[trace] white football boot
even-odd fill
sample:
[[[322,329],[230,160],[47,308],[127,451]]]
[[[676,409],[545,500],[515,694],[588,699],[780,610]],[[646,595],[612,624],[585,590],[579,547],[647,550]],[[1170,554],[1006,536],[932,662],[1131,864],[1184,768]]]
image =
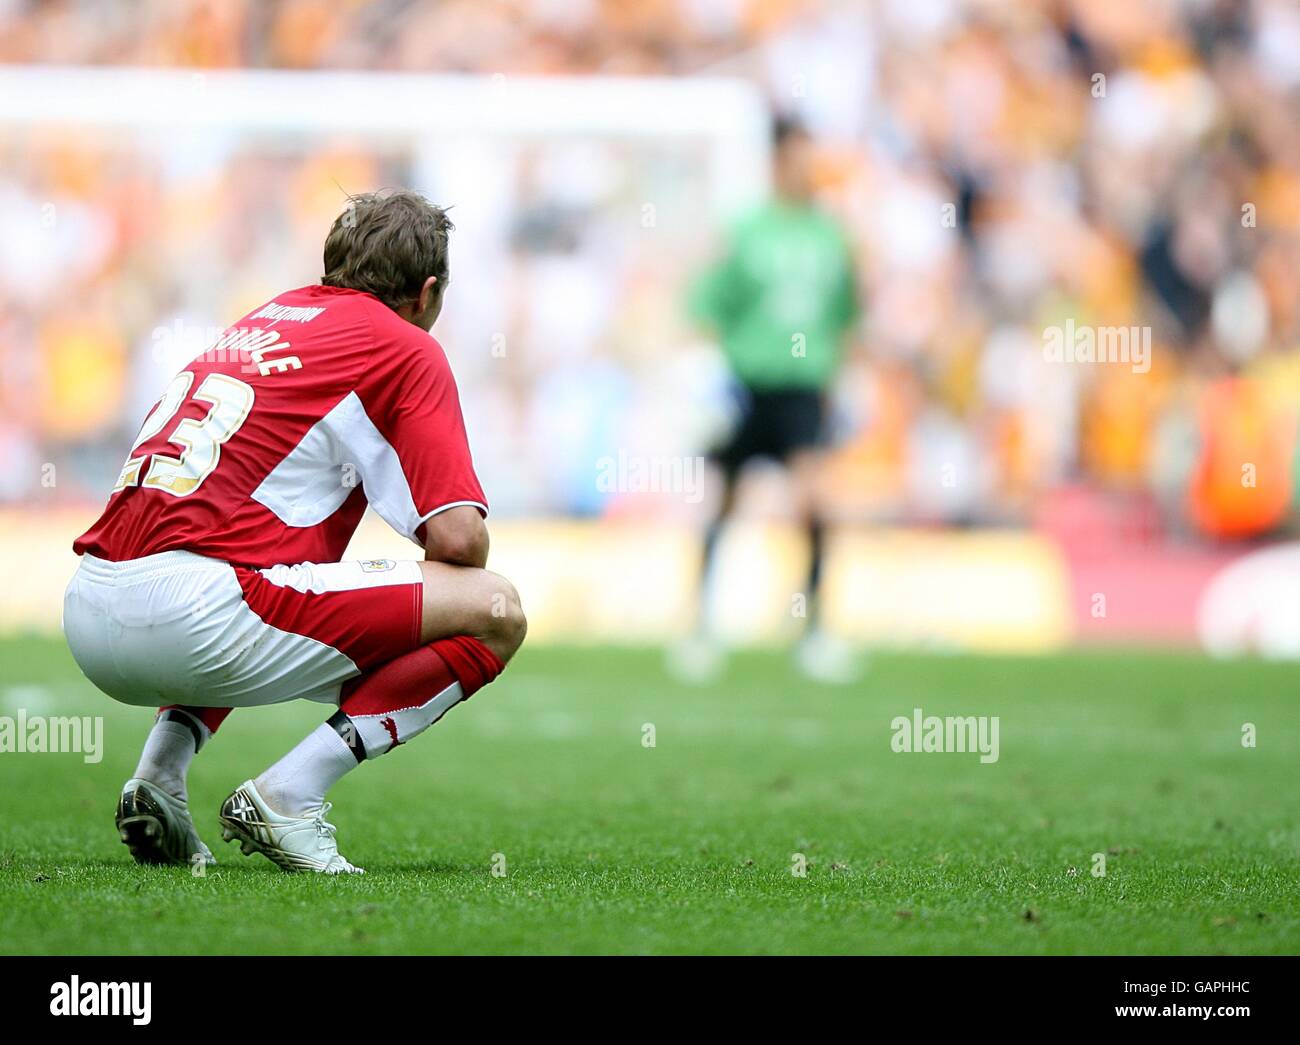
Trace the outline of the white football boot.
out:
[[[336,828],[324,819],[332,804],[326,803],[313,815],[302,817],[283,816],[271,810],[250,780],[241,785],[223,802],[219,816],[224,841],[239,840],[243,854],[260,853],[286,871],[309,871],[326,874],[365,873],[363,869],[354,866],[339,853],[335,837]]]
[[[198,836],[186,803],[167,792],[158,785],[140,778],[132,778],[124,785],[117,808],[116,823],[122,842],[128,846],[134,859],[139,863],[166,864],[214,865],[216,861],[208,848]]]
[[[863,660],[850,645],[830,634],[815,628],[801,639],[795,649],[796,665],[805,678],[822,684],[836,686],[852,684],[860,678],[863,672]]]
[[[728,657],[726,648],[706,634],[694,634],[683,638],[669,646],[666,652],[666,668],[675,680],[685,684],[701,686],[717,682],[725,673]]]

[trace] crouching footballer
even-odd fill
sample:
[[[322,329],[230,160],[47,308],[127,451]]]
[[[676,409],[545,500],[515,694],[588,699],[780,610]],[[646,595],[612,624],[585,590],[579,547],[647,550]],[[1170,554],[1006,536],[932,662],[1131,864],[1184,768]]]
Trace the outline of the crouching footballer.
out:
[[[442,210],[412,192],[355,196],[328,233],[322,283],[287,292],[246,316],[172,379],[142,424],[100,519],[73,545],[81,560],[64,598],[64,628],[71,651],[86,676],[110,697],[127,704],[160,708],[134,774],[124,785],[117,808],[118,833],[137,861],[148,863],[214,862],[194,826],[187,803],[187,769],[232,710],[307,698],[337,708],[329,718],[274,764],[234,789],[219,808],[223,836],[291,871],[363,873],[339,852],[326,793],[345,773],[410,741],[498,675],[523,641],[527,623],[511,583],[488,570],[487,503],[473,467],[454,378],[441,346],[429,334],[447,291],[449,221]],[[424,561],[339,561],[367,505],[424,551]]]

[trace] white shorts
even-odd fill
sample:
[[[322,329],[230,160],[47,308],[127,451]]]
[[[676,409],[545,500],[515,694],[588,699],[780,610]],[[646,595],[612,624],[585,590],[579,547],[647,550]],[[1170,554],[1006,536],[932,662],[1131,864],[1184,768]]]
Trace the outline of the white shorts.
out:
[[[337,703],[344,682],[419,646],[423,583],[418,562],[378,560],[340,563],[281,565],[261,570],[239,567],[184,551],[171,551],[116,563],[85,555],[64,596],[64,631],[74,657],[86,676],[105,693],[123,703],[145,706],[247,707],[300,699]]]

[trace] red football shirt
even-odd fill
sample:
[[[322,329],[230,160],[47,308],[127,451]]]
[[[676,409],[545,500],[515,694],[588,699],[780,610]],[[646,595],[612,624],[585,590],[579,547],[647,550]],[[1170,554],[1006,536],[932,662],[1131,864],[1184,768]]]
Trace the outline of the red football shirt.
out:
[[[424,520],[450,507],[471,504],[487,515],[486,500],[473,468],[455,381],[441,346],[430,335],[402,319],[371,294],[317,285],[288,292],[249,314],[175,377],[145,420],[102,516],[73,546],[114,562],[179,548],[246,567],[339,560],[368,503],[398,531],[422,546]]]

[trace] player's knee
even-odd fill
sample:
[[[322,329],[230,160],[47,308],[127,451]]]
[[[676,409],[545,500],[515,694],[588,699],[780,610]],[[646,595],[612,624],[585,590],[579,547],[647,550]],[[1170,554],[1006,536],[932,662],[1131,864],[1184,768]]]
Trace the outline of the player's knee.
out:
[[[523,643],[527,629],[527,622],[517,590],[511,582],[497,574],[489,574],[493,588],[490,611],[485,628],[494,650],[502,660],[508,660]]]

